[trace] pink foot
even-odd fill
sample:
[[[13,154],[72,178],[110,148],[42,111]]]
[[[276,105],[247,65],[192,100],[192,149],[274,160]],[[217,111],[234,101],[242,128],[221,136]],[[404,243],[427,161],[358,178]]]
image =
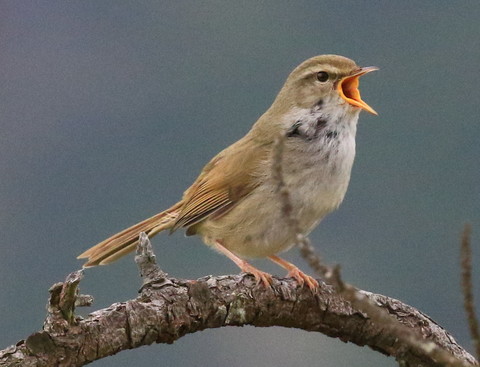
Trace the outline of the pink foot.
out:
[[[308,275],[307,275],[297,268],[295,267],[288,272],[287,276],[296,279],[300,286],[304,286],[306,284],[312,291],[319,287],[318,281],[313,278]]]
[[[242,271],[243,272],[251,274],[255,277],[257,284],[261,284],[262,282],[265,287],[270,288],[272,284],[272,276],[269,274],[265,272],[259,270],[248,263],[244,262],[240,267]]]

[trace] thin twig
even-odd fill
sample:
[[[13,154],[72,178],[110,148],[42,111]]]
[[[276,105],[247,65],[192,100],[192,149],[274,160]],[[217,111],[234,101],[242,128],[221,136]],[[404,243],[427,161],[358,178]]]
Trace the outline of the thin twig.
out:
[[[363,312],[375,323],[382,326],[386,331],[394,335],[412,351],[419,355],[426,354],[438,362],[440,366],[465,367],[471,365],[460,360],[431,341],[425,341],[419,334],[402,324],[388,313],[386,309],[382,308],[358,289],[342,280],[339,266],[332,267],[323,263],[322,259],[315,251],[308,238],[301,234],[298,225],[298,219],[294,217],[290,195],[283,177],[282,163],[282,159],[284,147],[285,136],[281,135],[276,141],[273,148],[273,155],[272,174],[273,178],[277,180],[278,189],[282,203],[282,210],[288,222],[297,234],[297,245],[302,256],[316,273],[323,278],[326,283],[334,287],[338,293],[347,300],[355,307]],[[400,363],[403,359],[402,355],[397,355],[397,359]]]
[[[272,154],[272,176],[274,180],[277,184],[277,191],[280,195],[280,200],[282,204],[282,212],[283,216],[287,219],[288,225],[292,228],[298,230],[298,222],[297,218],[293,214],[293,209],[291,204],[290,195],[283,178],[283,171],[282,160],[285,137],[284,135],[279,135],[274,143]]]
[[[471,261],[471,247],[470,243],[471,231],[471,226],[467,223],[464,227],[461,240],[461,253],[462,287],[464,302],[464,306],[473,343],[475,350],[477,360],[480,358],[480,334],[478,321],[475,310],[473,291]]]
[[[282,206],[282,213],[286,220],[289,227],[293,229],[296,234],[296,244],[300,249],[302,255],[309,265],[317,274],[323,278],[325,278],[331,273],[331,269],[323,264],[321,259],[314,251],[309,239],[301,233],[297,217],[294,215],[289,191],[285,183],[283,176],[282,158],[285,140],[286,139],[285,135],[281,134],[274,143],[272,154],[272,177],[277,183],[277,190],[280,195],[280,199]]]

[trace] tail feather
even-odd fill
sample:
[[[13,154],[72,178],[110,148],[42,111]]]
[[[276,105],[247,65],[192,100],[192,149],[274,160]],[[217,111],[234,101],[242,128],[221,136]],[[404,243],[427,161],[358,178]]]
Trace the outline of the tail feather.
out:
[[[108,264],[135,250],[139,237],[139,232],[144,232],[151,237],[163,230],[173,227],[175,221],[178,216],[181,203],[177,204],[166,210],[128,228],[110,237],[87,250],[77,257],[80,259],[85,257],[89,260],[83,265],[86,267]]]

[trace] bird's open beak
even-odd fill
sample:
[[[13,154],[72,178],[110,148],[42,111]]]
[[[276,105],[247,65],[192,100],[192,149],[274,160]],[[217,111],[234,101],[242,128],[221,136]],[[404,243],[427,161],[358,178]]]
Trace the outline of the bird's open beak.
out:
[[[373,71],[378,70],[378,67],[363,67],[356,71],[351,75],[347,76],[340,80],[337,86],[337,89],[340,95],[345,101],[354,106],[364,109],[364,110],[373,114],[378,115],[376,111],[365,102],[361,99],[359,89],[358,91],[359,81],[359,77],[363,75]]]

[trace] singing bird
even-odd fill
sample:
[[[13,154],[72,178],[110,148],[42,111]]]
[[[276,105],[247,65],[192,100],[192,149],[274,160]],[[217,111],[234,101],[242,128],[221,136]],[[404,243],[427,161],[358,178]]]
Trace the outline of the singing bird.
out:
[[[374,67],[358,67],[354,61],[338,55],[321,55],[306,60],[292,71],[271,106],[257,121],[245,136],[219,153],[205,166],[196,180],[185,192],[181,200],[169,208],[104,240],[81,254],[78,258],[87,258],[86,267],[110,263],[134,250],[138,242],[140,231],[151,237],[164,230],[174,231],[185,227],[187,235],[199,235],[206,244],[229,258],[244,272],[253,274],[258,282],[270,287],[272,280],[271,275],[252,266],[244,259],[251,258],[268,258],[287,270],[289,276],[312,289],[318,286],[317,281],[277,255],[293,246],[299,233],[306,235],[329,213],[338,208],[344,197],[348,186],[355,154],[355,139],[357,123],[361,109],[376,115],[374,110],[361,99],[358,88],[360,76],[378,69]],[[283,136],[283,151],[280,163],[285,187],[289,194],[291,214],[299,224],[293,228],[284,212],[278,188],[278,180],[272,168],[275,143],[279,137]]]

